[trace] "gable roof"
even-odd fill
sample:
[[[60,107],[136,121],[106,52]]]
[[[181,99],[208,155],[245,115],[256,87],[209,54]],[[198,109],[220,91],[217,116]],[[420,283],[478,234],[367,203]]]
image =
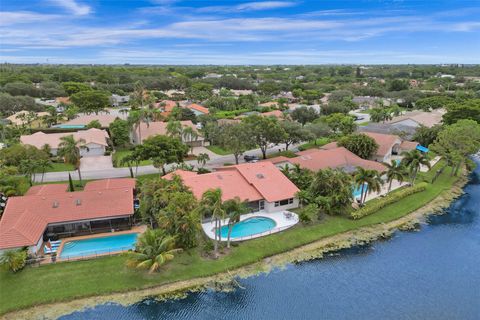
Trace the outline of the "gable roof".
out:
[[[50,194],[63,193],[67,191],[68,189],[68,184],[46,184],[44,185],[36,185],[31,187],[25,194],[26,195],[45,195]]]
[[[379,147],[376,153],[379,156],[384,156],[390,153],[391,152],[391,148],[396,144],[400,144],[402,141],[399,136],[395,135],[386,134],[369,132],[364,132],[362,133],[374,139],[379,146]]]
[[[72,135],[77,140],[84,139],[86,144],[94,143],[95,144],[106,146],[108,145],[107,140],[109,138],[108,133],[104,130],[93,128],[74,132],[60,133],[45,133],[40,131],[35,133],[31,135],[22,135],[19,140],[24,144],[34,146],[39,149],[47,143],[51,148],[56,149],[61,142],[61,138],[67,136]]]
[[[345,170],[347,172],[352,172],[356,170],[356,167],[362,167],[366,169],[375,170],[381,172],[385,171],[385,166],[379,162],[363,159],[359,157],[343,147],[339,147],[331,149],[312,149],[297,153],[299,157],[287,159],[292,164],[298,164],[303,168],[315,171],[328,168],[336,169],[336,168]]]
[[[92,181],[87,183],[84,188],[84,191],[91,191],[98,190],[113,189],[122,188],[135,189],[136,184],[136,180],[132,178],[115,178],[111,179],[107,179]]]
[[[0,223],[0,249],[15,248],[37,244],[44,232],[48,224],[73,222],[103,218],[111,218],[130,215],[134,213],[133,204],[133,189],[128,187],[101,189],[72,192],[60,191],[60,187],[56,188],[39,186],[32,191],[27,192],[26,196],[11,197],[7,200],[7,204]],[[90,189],[88,182],[85,188]]]
[[[200,199],[206,190],[220,188],[222,191],[222,200],[228,200],[237,197],[244,201],[256,201],[264,199],[269,202],[272,202],[295,197],[296,192],[300,190],[287,178],[270,162],[257,162],[259,163],[244,164],[218,168],[216,172],[200,175],[179,170],[163,177],[169,180],[175,174],[180,176],[185,184],[190,188],[197,199]]]
[[[120,115],[110,114],[91,114],[87,115],[81,115],[76,118],[75,118],[64,123],[62,124],[67,125],[87,125],[91,122],[95,120],[96,120],[100,123],[102,127],[109,127],[110,124],[117,118],[122,118],[118,116]]]
[[[200,105],[193,103],[191,104],[186,106],[186,108],[193,110],[195,110],[204,114],[209,114],[209,109]]]

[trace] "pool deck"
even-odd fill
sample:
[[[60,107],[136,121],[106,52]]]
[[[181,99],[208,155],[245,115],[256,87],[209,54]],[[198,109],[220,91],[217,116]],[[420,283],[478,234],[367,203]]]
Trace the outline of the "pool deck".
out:
[[[109,255],[116,254],[123,252],[124,251],[110,252],[111,253],[98,254],[73,258],[69,258],[65,259],[60,258],[64,245],[68,242],[87,239],[96,238],[106,237],[116,235],[136,233],[144,233],[148,226],[142,226],[135,226],[131,228],[133,229],[128,230],[115,232],[101,233],[87,235],[67,238],[63,238],[61,243],[57,251],[57,261],[61,262],[62,261],[68,261],[88,259],[89,258]]]
[[[244,237],[231,239],[232,242],[249,240],[256,238],[283,231],[293,226],[299,222],[298,214],[290,211],[282,211],[269,213],[262,211],[258,211],[260,212],[251,213],[240,216],[240,221],[255,217],[264,217],[269,218],[275,221],[276,225],[273,229],[260,233]],[[214,221],[202,223],[202,229],[210,239],[214,239],[215,235],[214,231],[215,229],[215,225]],[[228,224],[229,218],[222,220],[222,227]],[[291,218],[287,218],[284,213],[288,213],[287,212],[291,214]],[[227,241],[227,237],[222,237],[220,241]]]

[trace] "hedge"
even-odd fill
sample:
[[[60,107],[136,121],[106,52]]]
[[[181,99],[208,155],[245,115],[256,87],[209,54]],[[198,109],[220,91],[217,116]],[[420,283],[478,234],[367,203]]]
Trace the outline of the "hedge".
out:
[[[365,206],[361,208],[350,213],[350,217],[353,219],[359,219],[366,216],[374,213],[381,209],[406,197],[413,194],[424,191],[426,190],[428,183],[422,182],[414,186],[405,188],[394,193],[392,193],[383,198],[378,198],[369,203]]]

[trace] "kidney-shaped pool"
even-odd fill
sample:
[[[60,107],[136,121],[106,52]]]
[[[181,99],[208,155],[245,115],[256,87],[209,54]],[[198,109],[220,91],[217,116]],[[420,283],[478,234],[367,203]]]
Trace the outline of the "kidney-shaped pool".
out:
[[[276,226],[276,222],[272,219],[265,217],[252,217],[239,222],[233,225],[231,233],[231,239],[247,237],[265,232],[274,229]],[[221,238],[223,239],[228,237],[229,227],[230,226],[226,225],[221,227],[220,232]]]

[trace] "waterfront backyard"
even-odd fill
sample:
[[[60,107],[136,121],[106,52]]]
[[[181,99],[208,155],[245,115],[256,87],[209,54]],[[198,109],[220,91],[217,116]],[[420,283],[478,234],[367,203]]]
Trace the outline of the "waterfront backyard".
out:
[[[0,296],[0,314],[40,304],[66,301],[82,297],[93,296],[156,286],[177,281],[213,275],[257,262],[267,257],[284,252],[320,239],[341,233],[398,219],[423,206],[435,198],[444,191],[449,191],[459,178],[450,175],[450,170],[446,169],[433,184],[428,184],[425,191],[411,195],[368,216],[358,220],[353,220],[338,216],[327,216],[320,223],[304,226],[296,226],[286,231],[246,242],[232,249],[229,255],[224,256],[217,260],[208,259],[203,257],[199,248],[185,251],[164,267],[160,273],[148,274],[142,271],[128,269],[125,265],[126,259],[123,255],[76,262],[54,264],[36,268],[30,267],[16,274],[4,270],[0,271],[0,281],[2,285],[2,292],[9,292]],[[442,161],[427,173],[422,173],[421,179],[430,182],[437,169],[443,165]]]

